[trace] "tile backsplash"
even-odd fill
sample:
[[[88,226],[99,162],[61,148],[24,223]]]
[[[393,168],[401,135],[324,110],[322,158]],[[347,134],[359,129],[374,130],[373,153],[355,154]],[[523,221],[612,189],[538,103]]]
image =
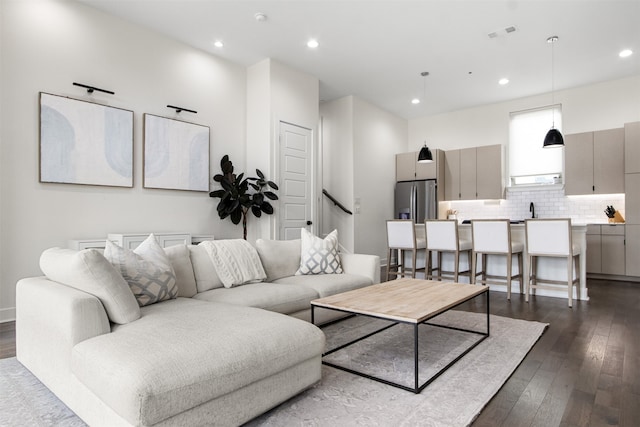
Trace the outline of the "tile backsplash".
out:
[[[625,194],[616,194],[585,196],[565,196],[562,188],[546,190],[537,189],[529,190],[507,190],[505,200],[472,201],[455,201],[441,202],[439,208],[441,218],[445,218],[447,209],[454,209],[458,211],[457,216],[459,220],[491,218],[509,218],[513,220],[531,218],[530,203],[534,203],[536,218],[549,218],[570,217],[574,222],[595,223],[604,223],[608,220],[604,212],[607,205],[611,205],[624,216]]]

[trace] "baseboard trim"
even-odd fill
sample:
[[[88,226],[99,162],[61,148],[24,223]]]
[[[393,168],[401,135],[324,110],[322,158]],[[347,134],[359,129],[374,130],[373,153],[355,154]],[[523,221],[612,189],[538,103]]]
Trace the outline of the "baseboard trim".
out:
[[[587,279],[595,279],[608,280],[621,281],[636,282],[640,282],[640,277],[633,276],[613,275],[593,273],[587,273]]]
[[[11,321],[15,321],[16,317],[16,311],[15,307],[10,308],[0,309],[0,323],[10,322]]]

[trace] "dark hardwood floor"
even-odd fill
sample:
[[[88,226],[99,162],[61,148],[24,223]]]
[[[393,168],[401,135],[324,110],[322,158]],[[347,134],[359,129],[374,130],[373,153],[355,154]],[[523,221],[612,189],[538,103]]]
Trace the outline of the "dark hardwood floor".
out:
[[[493,291],[490,295],[490,310],[492,314],[508,317],[549,323],[549,327],[518,368],[478,417],[472,426],[640,426],[640,283],[588,280],[590,302],[574,302],[574,308],[568,308],[566,299],[534,296],[527,305],[522,295],[513,294],[511,302],[507,302],[505,293]],[[0,324],[0,358],[13,357],[15,353],[15,322]],[[470,304],[466,308],[473,311],[481,311],[485,308],[480,303]]]

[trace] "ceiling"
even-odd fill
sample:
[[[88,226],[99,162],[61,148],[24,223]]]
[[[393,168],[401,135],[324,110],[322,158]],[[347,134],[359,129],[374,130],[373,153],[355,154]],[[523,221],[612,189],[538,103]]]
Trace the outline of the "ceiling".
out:
[[[251,1],[183,0],[78,0],[85,3],[246,67],[269,57],[320,78],[320,100],[328,101],[348,95],[355,95],[397,115],[407,119],[550,92],[553,84],[555,91],[640,74],[640,0],[554,0],[404,0],[382,1],[344,0]],[[310,37],[318,40],[320,46],[312,50],[305,44]],[[625,59],[617,55],[623,49],[630,49],[635,53]],[[560,38],[553,46],[545,41],[552,34]],[[256,21],[255,13],[266,14],[265,21]],[[504,77],[511,81],[506,85],[500,86],[497,81]],[[410,103],[415,96],[423,100],[418,106]],[[223,48],[214,47],[215,40],[223,40]],[[428,71],[430,76],[422,77],[422,71]],[[514,26],[515,32],[504,31]]]

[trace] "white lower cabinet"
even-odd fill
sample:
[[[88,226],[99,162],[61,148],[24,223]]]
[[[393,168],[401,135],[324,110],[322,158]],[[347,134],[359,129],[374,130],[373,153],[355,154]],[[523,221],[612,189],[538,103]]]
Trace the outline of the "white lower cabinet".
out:
[[[631,225],[627,224],[626,226],[626,275],[640,277],[640,225]]]
[[[586,269],[588,273],[616,275],[626,275],[626,264],[625,229],[625,225],[619,224],[612,225],[608,224],[593,224],[588,226],[587,231],[587,250]]]

